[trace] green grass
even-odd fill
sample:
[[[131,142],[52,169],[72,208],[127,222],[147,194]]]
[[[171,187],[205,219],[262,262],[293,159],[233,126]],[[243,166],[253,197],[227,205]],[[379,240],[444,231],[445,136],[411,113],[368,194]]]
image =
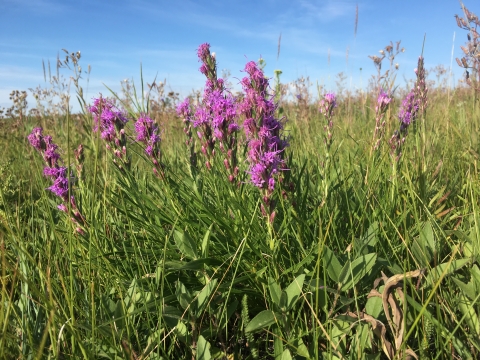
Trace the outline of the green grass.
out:
[[[0,321],[0,354],[6,358],[211,359],[275,358],[280,359],[385,359],[389,350],[394,358],[406,358],[410,350],[423,359],[478,358],[480,354],[480,253],[479,108],[470,92],[460,89],[449,96],[433,91],[423,129],[408,135],[402,158],[394,172],[387,142],[372,156],[372,135],[375,124],[374,101],[341,103],[334,118],[334,140],[327,167],[323,142],[323,119],[314,105],[300,110],[294,103],[282,104],[291,145],[286,151],[288,170],[277,194],[276,218],[271,228],[261,213],[259,192],[241,171],[239,185],[230,183],[219,159],[210,172],[204,166],[191,170],[180,119],[170,113],[162,115],[164,179],[153,177],[149,161],[138,144],[129,140],[132,169],[122,172],[115,167],[98,133],[91,133],[91,115],[69,116],[51,119],[27,117],[14,129],[15,119],[1,120],[0,210],[1,284]],[[86,223],[84,236],[78,233],[67,215],[56,208],[60,200],[45,189],[51,185],[43,175],[42,157],[29,145],[26,136],[39,124],[60,145],[64,161],[74,163],[73,150],[82,142],[86,153],[83,179],[71,188]],[[386,141],[397,127],[398,100],[387,115]],[[239,150],[241,167],[246,167],[243,145]],[[134,139],[131,124],[126,133]]]

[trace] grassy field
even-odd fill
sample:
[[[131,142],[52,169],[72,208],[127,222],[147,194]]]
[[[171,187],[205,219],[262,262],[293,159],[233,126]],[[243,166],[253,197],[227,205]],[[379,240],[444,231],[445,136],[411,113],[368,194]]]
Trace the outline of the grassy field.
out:
[[[0,122],[0,235],[1,257],[0,355],[9,359],[298,359],[475,359],[480,357],[480,185],[478,164],[480,153],[480,112],[477,95],[471,86],[448,89],[431,82],[427,91],[420,61],[413,93],[399,88],[392,95],[393,76],[378,77],[371,92],[324,94],[315,102],[301,78],[295,83],[298,96],[288,97],[280,81],[269,86],[259,64],[247,64],[242,94],[230,94],[216,76],[216,63],[207,46],[201,45],[198,53],[207,79],[206,90],[177,111],[178,97],[159,86],[129,85],[122,94],[84,100],[76,55],[69,55],[83,114],[69,114],[53,103],[38,112],[27,115],[20,98],[14,111]],[[151,98],[141,96],[150,89]]]

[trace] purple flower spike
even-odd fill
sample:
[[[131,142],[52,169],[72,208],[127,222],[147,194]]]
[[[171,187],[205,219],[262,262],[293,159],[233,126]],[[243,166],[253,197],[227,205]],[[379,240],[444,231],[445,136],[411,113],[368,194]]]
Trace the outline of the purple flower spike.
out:
[[[57,151],[58,147],[57,145],[53,143],[51,136],[43,136],[43,129],[40,127],[33,129],[32,133],[27,137],[30,143],[37,151],[41,153],[44,160],[47,166],[44,167],[44,176],[48,177],[53,181],[53,185],[47,188],[49,190],[62,199],[63,203],[58,205],[58,209],[64,212],[68,213],[68,202],[69,184],[67,168],[58,164],[61,160],[61,158]],[[74,220],[77,226],[80,222],[83,226],[84,221],[77,208],[73,196],[71,196],[70,204],[74,213],[78,214]]]
[[[399,113],[399,119],[401,123],[405,130],[412,122],[416,119],[419,107],[418,101],[415,97],[414,91],[412,89],[407,95],[403,101],[400,108]]]
[[[377,101],[377,104],[375,108],[376,116],[375,115],[376,125],[374,135],[374,141],[373,150],[377,150],[380,146],[384,134],[385,128],[385,122],[383,119],[386,112],[393,98],[386,92],[382,89],[379,94]]]
[[[262,190],[262,213],[272,222],[273,218],[275,203],[273,196],[276,182],[275,178],[279,175],[279,172],[285,170],[284,149],[288,146],[288,142],[281,137],[282,124],[275,117],[276,105],[268,90],[269,86],[268,80],[255,62],[251,61],[246,64],[244,71],[249,75],[240,80],[245,94],[239,110],[244,114],[246,119],[243,126],[248,143],[248,155],[247,159],[250,164],[249,172],[252,184]]]
[[[325,132],[324,139],[327,150],[327,155],[329,151],[333,142],[333,116],[334,110],[337,106],[336,97],[334,93],[326,93],[320,103],[319,111],[324,115],[326,120],[326,124],[324,127]]]
[[[333,115],[333,109],[337,107],[336,98],[335,94],[333,93],[329,93],[325,94],[324,98],[320,103],[320,112],[325,116],[330,119]]]
[[[137,135],[136,140],[144,144],[145,148],[145,153],[150,157],[156,168],[155,174],[163,174],[160,163],[160,143],[159,145],[161,139],[158,133],[159,131],[157,124],[146,114],[141,114],[140,116],[134,125],[135,130]]]
[[[111,151],[114,156],[120,158],[112,160],[120,169],[124,169],[121,163],[128,168],[130,164],[129,160],[126,154],[126,150],[127,140],[124,129],[125,125],[128,121],[128,119],[124,113],[115,107],[113,100],[104,98],[101,96],[98,98],[94,98],[93,105],[88,108],[88,109],[93,116],[94,132],[101,131],[101,138],[107,142],[107,149]]]
[[[43,151],[42,146],[43,134],[42,136],[43,129],[40,127],[38,127],[33,129],[31,134],[27,137],[30,143],[33,147],[39,151]]]

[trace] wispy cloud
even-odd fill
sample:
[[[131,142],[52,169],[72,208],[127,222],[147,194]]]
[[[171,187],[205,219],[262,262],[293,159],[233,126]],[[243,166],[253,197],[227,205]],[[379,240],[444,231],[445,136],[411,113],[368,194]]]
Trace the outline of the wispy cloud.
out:
[[[66,13],[70,7],[69,8],[68,2],[62,1],[63,2],[52,0],[37,0],[33,1],[29,0],[2,0],[2,4],[0,5],[0,9],[19,10],[32,13],[38,15],[52,15],[58,16],[59,14]]]

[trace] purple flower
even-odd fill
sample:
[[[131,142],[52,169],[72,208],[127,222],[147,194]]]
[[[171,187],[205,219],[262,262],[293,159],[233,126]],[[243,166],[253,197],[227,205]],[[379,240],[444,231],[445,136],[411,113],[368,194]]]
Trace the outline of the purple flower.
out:
[[[392,99],[387,93],[382,90],[381,90],[377,100],[377,109],[381,111],[386,109],[389,103],[390,103]]]
[[[43,134],[42,136],[43,129],[40,127],[38,127],[33,129],[31,134],[29,134],[27,138],[32,146],[39,151],[43,151],[42,146]]]
[[[245,93],[245,96],[239,108],[246,118],[244,122],[244,128],[248,143],[248,154],[247,159],[250,164],[249,172],[252,184],[264,191],[262,209],[268,208],[268,217],[274,212],[274,202],[272,198],[272,194],[276,183],[275,178],[284,167],[283,151],[288,144],[287,140],[282,140],[280,134],[283,126],[275,117],[276,104],[268,92],[268,80],[264,75],[255,62],[252,61],[247,63],[244,70],[249,76],[245,77],[240,81]]]
[[[190,100],[191,99],[187,98],[177,106],[177,114],[180,116],[184,117],[184,119],[189,122],[192,115],[192,114],[190,106]]]
[[[68,188],[67,168],[63,166],[59,166],[58,164],[61,160],[60,156],[57,152],[58,146],[53,143],[51,136],[43,136],[43,129],[39,127],[33,129],[32,133],[27,137],[32,146],[40,152],[47,165],[44,169],[43,173],[53,181],[53,185],[47,189],[51,191],[56,195],[62,198],[64,202],[68,201],[68,196],[69,186]],[[63,211],[67,208],[62,204],[58,208]]]
[[[206,43],[204,43],[200,45],[197,51],[197,54],[199,58],[202,62],[206,62],[207,59],[210,54],[210,44]]]
[[[336,98],[335,94],[333,93],[327,93],[321,101],[320,104],[320,112],[325,116],[330,119],[333,115],[333,109],[337,107]]]
[[[52,186],[48,188],[51,191],[56,195],[60,197],[65,201],[68,197],[68,180],[67,178],[62,176],[58,176],[57,179],[56,177]]]
[[[112,100],[101,97],[97,98],[94,98],[94,104],[87,109],[93,114],[94,126],[94,132],[101,130],[101,137],[108,142],[113,142],[119,138],[119,133],[124,126],[128,121],[123,112],[115,108]]]
[[[398,116],[402,126],[403,126],[404,130],[414,121],[416,120],[417,115],[419,107],[418,101],[415,97],[414,91],[412,89],[407,95],[403,101],[400,107],[399,114]]]
[[[158,125],[146,114],[141,114],[137,120],[134,125],[135,130],[137,135],[136,140],[143,143],[145,146],[145,152],[151,159],[155,166],[154,173],[157,174],[163,174],[160,163],[160,157],[161,153],[159,144],[161,139],[158,133],[159,132]]]

